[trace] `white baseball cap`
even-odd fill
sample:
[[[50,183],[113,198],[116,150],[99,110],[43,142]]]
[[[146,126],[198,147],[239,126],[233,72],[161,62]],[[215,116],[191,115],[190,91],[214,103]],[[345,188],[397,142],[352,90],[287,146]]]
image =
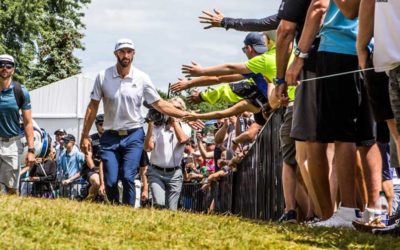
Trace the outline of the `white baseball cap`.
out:
[[[116,43],[114,52],[119,50],[123,48],[129,48],[134,50],[135,48],[134,44],[131,39],[122,38],[124,39],[119,39]]]
[[[10,55],[6,54],[2,54],[1,56],[0,54],[0,61],[3,62],[9,62],[14,64],[15,63],[14,58]]]

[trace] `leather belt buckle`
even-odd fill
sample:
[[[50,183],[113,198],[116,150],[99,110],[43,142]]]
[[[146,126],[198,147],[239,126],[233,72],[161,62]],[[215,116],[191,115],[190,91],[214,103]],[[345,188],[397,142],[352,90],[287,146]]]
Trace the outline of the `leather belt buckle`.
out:
[[[121,136],[127,136],[128,135],[128,131],[126,130],[118,130],[118,135]]]

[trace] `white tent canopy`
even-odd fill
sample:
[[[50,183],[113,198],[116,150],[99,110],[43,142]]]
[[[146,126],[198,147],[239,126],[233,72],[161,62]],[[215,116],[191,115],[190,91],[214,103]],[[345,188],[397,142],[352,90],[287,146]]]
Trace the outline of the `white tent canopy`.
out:
[[[90,100],[90,94],[93,88],[94,80],[87,78],[82,74],[80,74],[51,84],[34,90],[30,92],[32,107],[32,114],[34,119],[42,129],[43,128],[54,137],[53,133],[56,129],[63,128],[70,134],[73,134],[79,143],[80,138],[80,134],[83,127],[83,121],[87,106]],[[98,113],[103,113],[103,106],[101,102]]]

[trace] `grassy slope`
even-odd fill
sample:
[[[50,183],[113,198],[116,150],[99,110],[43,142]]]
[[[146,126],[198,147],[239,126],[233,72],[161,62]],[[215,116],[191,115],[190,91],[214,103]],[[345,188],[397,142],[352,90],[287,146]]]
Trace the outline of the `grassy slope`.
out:
[[[185,249],[192,248],[225,249],[229,248],[240,249],[316,249],[320,248],[359,249],[389,249],[400,248],[400,240],[392,237],[379,237],[368,234],[345,230],[325,229],[312,229],[299,226],[284,227],[271,223],[263,223],[245,220],[236,217],[214,216],[144,209],[134,210],[127,207],[118,207],[84,203],[62,200],[47,200],[0,196],[0,249],[167,249]]]

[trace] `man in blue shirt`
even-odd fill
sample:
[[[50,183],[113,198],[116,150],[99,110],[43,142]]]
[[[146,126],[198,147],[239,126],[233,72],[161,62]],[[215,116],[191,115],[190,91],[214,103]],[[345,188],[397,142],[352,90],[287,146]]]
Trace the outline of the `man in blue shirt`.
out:
[[[72,134],[68,134],[63,138],[63,142],[65,149],[61,153],[58,162],[59,173],[61,174],[62,185],[67,186],[72,183],[80,177],[80,172],[82,164],[85,162],[85,158],[84,154],[77,150],[74,150],[75,142],[75,138]],[[70,195],[77,196],[79,193],[79,189],[78,185],[74,185],[71,189]]]
[[[33,165],[35,161],[35,150],[33,146],[33,127],[31,113],[31,106],[29,93],[25,87],[13,81],[12,76],[15,71],[15,62],[13,57],[9,55],[0,55],[0,183],[6,186],[9,194],[13,194],[17,192],[20,166],[19,155],[22,151],[23,146],[20,139],[24,135],[20,125],[21,118],[20,111],[21,109],[28,151],[25,162],[29,165]],[[22,101],[17,102],[16,96],[19,96]]]

